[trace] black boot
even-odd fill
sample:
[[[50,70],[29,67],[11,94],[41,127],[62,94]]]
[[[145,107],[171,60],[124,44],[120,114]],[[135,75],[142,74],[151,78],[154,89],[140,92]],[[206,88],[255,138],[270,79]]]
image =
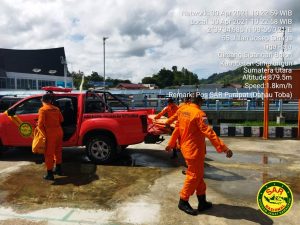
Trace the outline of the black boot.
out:
[[[36,160],[35,162],[36,164],[40,164],[44,163],[45,159],[44,161],[44,157],[42,154],[41,156],[39,155]]]
[[[206,196],[205,194],[203,195],[197,195],[198,201],[198,210],[199,212],[207,210],[211,208],[212,207],[212,203],[211,202],[207,202],[206,200]]]
[[[188,201],[183,201],[185,200],[180,199],[178,206],[178,208],[188,214],[193,215],[194,215],[194,216],[198,214],[197,211],[198,210],[193,209],[190,205]]]
[[[61,164],[57,164],[53,172],[55,172],[53,173],[60,176],[64,176],[63,175]]]
[[[46,176],[45,174],[43,178],[46,180],[54,180],[53,170],[52,172],[52,170],[48,170]]]
[[[173,149],[173,153],[171,159],[175,159],[178,158],[177,151],[177,149]]]

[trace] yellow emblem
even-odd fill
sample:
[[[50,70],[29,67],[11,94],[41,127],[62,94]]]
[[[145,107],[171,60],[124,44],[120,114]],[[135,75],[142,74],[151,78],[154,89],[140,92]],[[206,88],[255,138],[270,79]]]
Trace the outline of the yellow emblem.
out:
[[[32,134],[32,128],[31,124],[24,122],[25,123],[21,123],[19,127],[19,129],[21,136],[26,137],[30,137]]]
[[[271,181],[269,182],[264,184],[260,189],[257,196],[257,202],[260,209],[263,213],[269,216],[273,217],[277,217],[281,216],[285,214],[289,211],[292,206],[293,202],[293,197],[292,192],[288,186],[288,185],[280,181]]]

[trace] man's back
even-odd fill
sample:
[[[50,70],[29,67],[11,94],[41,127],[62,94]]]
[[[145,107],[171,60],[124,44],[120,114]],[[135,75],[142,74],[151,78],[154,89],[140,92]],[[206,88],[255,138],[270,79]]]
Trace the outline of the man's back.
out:
[[[199,108],[196,104],[190,104],[189,106],[185,106],[182,110],[179,111],[178,116],[178,122],[181,141],[181,146],[183,154],[186,159],[193,159],[199,156],[203,156],[204,158],[205,152],[205,135],[201,132],[200,127],[202,122],[202,118],[205,114]]]
[[[205,113],[200,109],[198,105],[191,103],[190,105],[185,107],[179,111],[178,116],[178,122],[181,141],[181,146],[183,155],[187,159],[194,159],[199,156],[204,158],[206,152],[205,137],[207,137],[218,152],[222,152],[227,150],[226,146],[213,130],[213,129],[208,126],[208,120]]]
[[[43,117],[42,122],[43,120],[43,124],[45,127],[45,129],[49,129],[60,128],[63,120],[60,110],[56,107],[50,104],[45,104],[40,110],[39,114]]]

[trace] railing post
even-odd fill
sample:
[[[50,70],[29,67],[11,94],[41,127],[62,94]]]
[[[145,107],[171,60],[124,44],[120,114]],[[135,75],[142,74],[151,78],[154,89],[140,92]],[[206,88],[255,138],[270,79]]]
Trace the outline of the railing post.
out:
[[[220,110],[219,109],[219,100],[216,100],[216,111]]]
[[[279,100],[278,111],[281,112],[282,112],[283,108],[283,100],[281,99]]]
[[[160,97],[157,101],[157,109],[160,110],[161,110],[161,99]]]
[[[209,108],[209,99],[207,99],[206,103],[206,107]]]
[[[250,100],[247,100],[246,105],[246,111],[249,111],[250,109]]]

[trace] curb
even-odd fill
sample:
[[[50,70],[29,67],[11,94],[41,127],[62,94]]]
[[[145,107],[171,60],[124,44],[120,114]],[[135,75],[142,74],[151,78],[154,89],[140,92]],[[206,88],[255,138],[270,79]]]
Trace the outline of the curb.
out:
[[[262,137],[263,135],[263,127],[257,126],[224,126],[220,125],[222,126],[213,126],[213,130],[215,131],[218,136],[239,137]],[[269,137],[272,138],[297,138],[298,128],[296,127],[289,127],[283,126],[285,127],[269,127]]]

